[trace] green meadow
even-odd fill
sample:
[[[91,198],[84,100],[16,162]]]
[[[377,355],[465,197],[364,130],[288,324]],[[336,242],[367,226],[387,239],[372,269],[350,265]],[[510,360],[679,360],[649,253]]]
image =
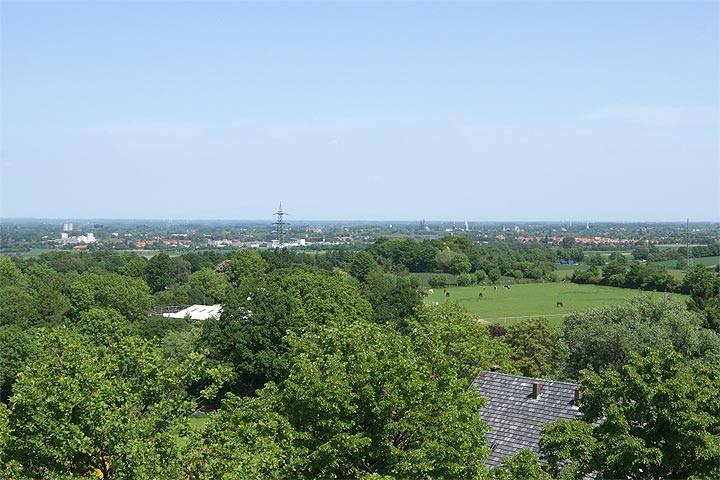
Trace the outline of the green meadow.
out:
[[[444,295],[442,288],[434,290],[434,294],[424,298],[425,303],[430,304],[445,302],[456,302],[465,308],[470,314],[484,321],[508,325],[525,318],[539,316],[546,317],[555,325],[560,324],[563,316],[573,311],[580,311],[607,305],[622,303],[628,299],[641,293],[653,295],[668,295],[683,302],[687,296],[676,294],[670,294],[651,292],[641,292],[637,290],[593,285],[574,284],[570,282],[555,282],[553,283],[540,283],[512,284],[508,290],[501,285],[495,290],[492,286],[448,287],[449,296]],[[558,306],[556,302],[562,302],[564,306]]]

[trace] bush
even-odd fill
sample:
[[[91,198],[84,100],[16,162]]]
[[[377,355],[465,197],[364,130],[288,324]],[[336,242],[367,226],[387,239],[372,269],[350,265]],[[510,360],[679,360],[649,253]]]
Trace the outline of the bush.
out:
[[[473,284],[473,276],[467,273],[464,273],[457,276],[457,285],[460,286],[469,286]]]
[[[428,281],[428,285],[432,288],[442,288],[446,286],[448,282],[446,276],[441,274],[437,274],[429,276]]]

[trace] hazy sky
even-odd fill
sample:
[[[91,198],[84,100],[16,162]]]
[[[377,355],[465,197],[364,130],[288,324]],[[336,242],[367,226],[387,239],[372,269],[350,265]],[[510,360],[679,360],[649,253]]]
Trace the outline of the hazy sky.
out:
[[[1,0],[0,216],[57,218],[270,219],[280,200],[293,219],[340,220],[646,220],[651,221],[720,220],[720,14],[718,1],[646,2],[340,2],[38,2]]]

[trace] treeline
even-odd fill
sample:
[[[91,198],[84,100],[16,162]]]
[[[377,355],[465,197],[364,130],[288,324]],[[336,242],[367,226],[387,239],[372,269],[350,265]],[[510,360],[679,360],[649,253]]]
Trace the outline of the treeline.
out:
[[[569,315],[559,330],[544,319],[531,319],[506,327],[480,323],[451,301],[435,307],[424,306],[406,266],[389,259],[397,240],[384,240],[365,251],[301,256],[287,250],[263,251],[242,250],[230,256],[211,252],[171,258],[163,253],[147,259],[130,254],[90,253],[68,257],[60,252],[25,260],[0,259],[0,466],[6,478],[61,478],[96,475],[105,478],[529,478],[565,477],[570,472],[599,471],[604,453],[621,438],[590,423],[556,427],[548,433],[545,451],[551,461],[541,466],[536,455],[526,451],[491,472],[482,463],[488,452],[484,434],[487,428],[477,412],[485,400],[468,386],[479,372],[498,365],[505,373],[587,382],[586,399],[600,417],[619,405],[612,402],[613,392],[621,391],[612,372],[642,369],[630,378],[652,381],[661,390],[682,380],[682,421],[660,426],[648,440],[661,445],[655,453],[638,450],[636,458],[615,461],[607,476],[621,468],[654,469],[669,477],[713,476],[718,453],[711,448],[720,432],[718,404],[704,399],[719,398],[720,339],[700,312],[667,298],[638,297],[627,304]],[[527,250],[507,253],[502,246],[479,247],[450,237],[432,247],[479,261],[549,262],[550,252]],[[153,307],[201,299],[224,306],[220,318],[197,321],[148,315]],[[215,411],[203,431],[188,431],[188,416],[198,410]],[[663,378],[654,378],[659,365],[671,367]],[[633,441],[647,432],[619,432]],[[655,409],[652,395],[640,404]],[[696,439],[679,446],[678,435]]]
[[[601,269],[594,265],[587,269],[574,271],[571,277],[571,282],[583,284],[593,284],[650,291],[673,292],[690,295],[689,307],[705,316],[706,326],[720,332],[720,309],[718,303],[720,288],[720,277],[716,269],[698,265],[689,270],[680,281],[676,280],[664,266],[656,266],[651,264],[634,262],[629,265],[625,259],[617,259],[609,262]]]
[[[570,249],[565,252],[537,246],[527,249],[520,244],[514,248],[512,244],[500,242],[484,245],[475,245],[469,237],[461,235],[435,240],[421,241],[410,239],[398,239],[380,238],[366,249],[386,271],[413,272],[433,272],[458,274],[471,274],[480,281],[487,279],[494,282],[504,276],[518,279],[525,278],[536,280],[552,279],[553,264],[569,255],[582,259],[582,251],[578,249]]]
[[[676,248],[659,248],[653,244],[648,245],[642,245],[637,247],[632,250],[632,255],[635,260],[645,260],[649,262],[658,262],[672,260],[686,262],[688,254],[688,247],[684,246],[680,246]],[[690,256],[693,258],[698,258],[716,256],[720,255],[720,243],[716,242],[705,245],[697,245],[690,247]]]

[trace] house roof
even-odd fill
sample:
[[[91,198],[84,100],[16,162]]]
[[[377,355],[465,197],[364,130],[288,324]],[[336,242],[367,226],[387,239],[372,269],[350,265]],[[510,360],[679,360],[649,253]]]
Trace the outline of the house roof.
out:
[[[504,457],[511,456],[521,449],[528,449],[538,453],[542,426],[561,418],[570,420],[579,414],[579,408],[576,404],[575,393],[579,386],[578,384],[504,374],[499,372],[481,372],[472,384],[486,398],[487,406],[480,410],[481,419],[490,425],[491,431],[486,434],[491,451],[486,463],[490,468],[501,464]],[[535,399],[534,385],[539,384],[540,394]]]

